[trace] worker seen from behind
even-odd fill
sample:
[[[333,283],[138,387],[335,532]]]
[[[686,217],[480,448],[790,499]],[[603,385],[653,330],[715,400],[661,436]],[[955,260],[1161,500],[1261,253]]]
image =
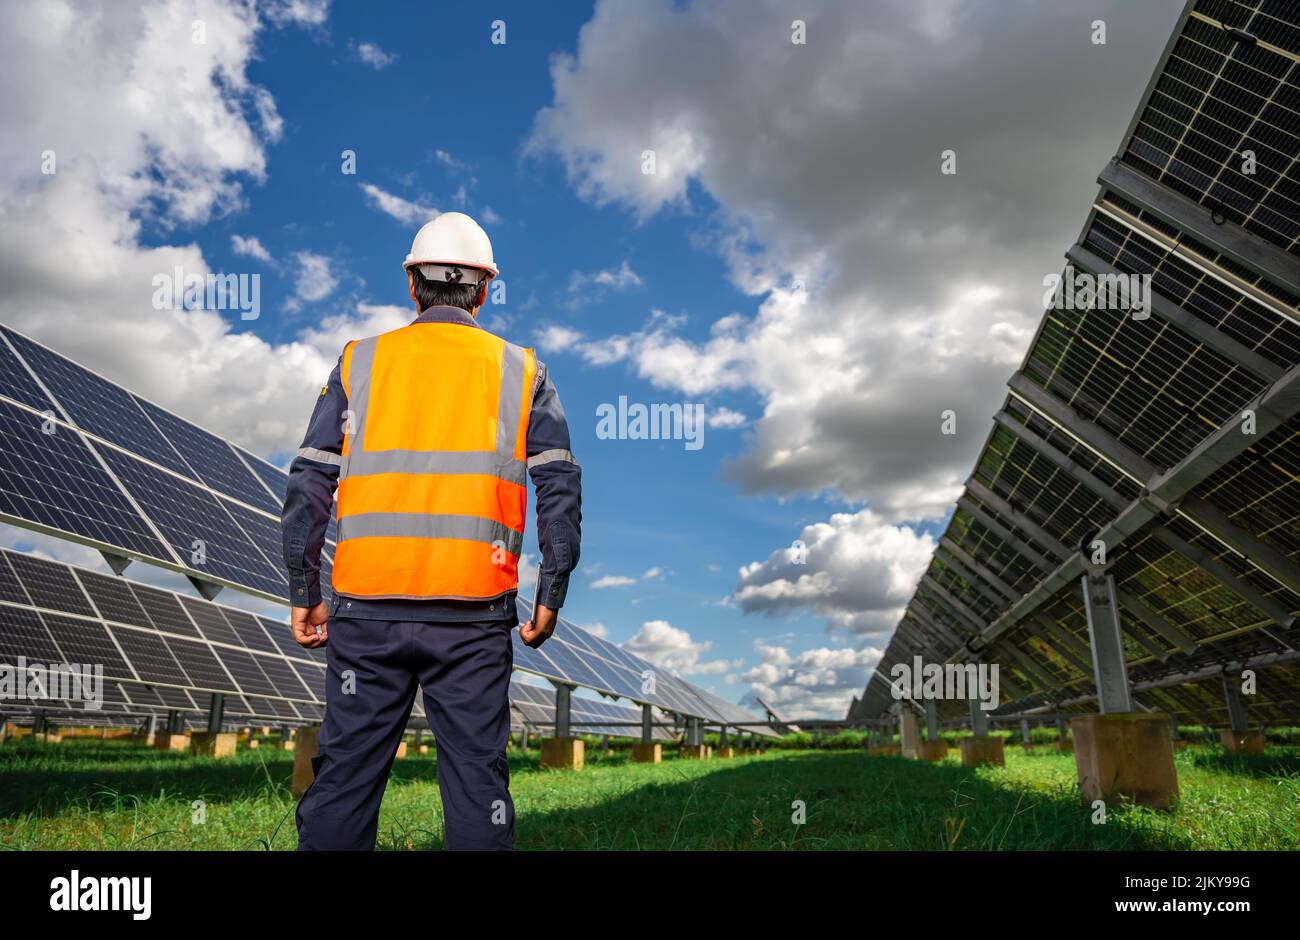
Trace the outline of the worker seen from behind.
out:
[[[476,322],[491,280],[499,274],[488,236],[470,216],[449,211],[420,228],[404,265],[418,316],[407,327],[348,343],[318,398],[300,450],[291,464],[282,524],[295,640],[304,647],[327,649],[326,705],[312,782],[297,810],[300,849],[372,849],[376,842],[380,802],[419,688],[437,750],[437,770],[448,849],[511,849],[515,830],[506,755],[519,560],[523,547],[527,498],[525,472],[533,480],[542,564],[533,618],[520,628],[520,641],[537,648],[552,634],[580,553],[581,479],[563,409],[546,367],[529,350],[494,336]],[[329,602],[321,591],[321,558],[331,514],[337,521]]]

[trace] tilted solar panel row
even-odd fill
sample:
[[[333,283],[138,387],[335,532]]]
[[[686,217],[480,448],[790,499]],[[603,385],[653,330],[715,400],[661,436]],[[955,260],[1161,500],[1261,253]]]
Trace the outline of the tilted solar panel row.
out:
[[[1003,671],[1004,710],[1089,710],[1095,693],[1086,615],[1077,580],[1051,581],[1062,571],[1077,571],[1080,553],[1099,532],[1111,536],[1109,570],[1118,588],[1130,682],[1140,702],[1194,720],[1223,721],[1217,671],[1258,664],[1261,683],[1250,709],[1263,722],[1300,717],[1295,614],[1300,608],[1300,397],[1289,391],[1300,356],[1300,212],[1300,6],[1283,1],[1190,3],[1116,159],[1100,176],[1101,189],[1077,243],[1066,255],[1072,270],[1102,277],[1143,274],[1151,277],[1151,309],[1137,317],[1131,307],[1097,305],[1047,310],[938,548],[852,717],[879,717],[893,702],[888,685],[891,667],[912,659],[997,661]],[[1150,484],[1181,473],[1190,481],[1162,511],[1143,506]],[[1243,438],[1239,425],[1259,408],[1267,411],[1261,433]],[[965,704],[947,702],[939,708],[946,719],[963,717]]]

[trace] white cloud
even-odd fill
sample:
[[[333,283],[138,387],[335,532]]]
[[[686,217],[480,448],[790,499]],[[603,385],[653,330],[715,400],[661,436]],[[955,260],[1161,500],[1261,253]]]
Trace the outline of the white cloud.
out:
[[[792,654],[787,647],[766,644],[760,641],[754,644],[760,655],[760,663],[741,673],[739,679],[751,685],[741,703],[760,698],[784,719],[794,721],[802,718],[825,717],[841,718],[845,715],[854,695],[860,694],[873,670],[883,654],[883,650],[874,647],[856,648],[815,648]]]
[[[234,233],[231,237],[232,250],[235,254],[254,258],[268,264],[274,265],[274,261],[268,250],[264,247],[258,238],[254,236],[244,237]]]
[[[455,170],[463,169],[465,165],[454,157],[447,151],[440,149],[435,149],[433,153],[435,158],[447,168]]]
[[[440,214],[439,209],[412,201],[388,192],[372,184],[362,182],[361,187],[370,206],[405,224],[416,226],[424,224]]]
[[[584,625],[583,629],[598,638],[604,639],[608,637],[609,631],[605,624],[598,622],[594,622],[590,624]]]
[[[211,270],[190,232],[216,214],[239,210],[246,186],[266,177],[266,146],[278,133],[275,101],[247,78],[261,26],[251,5],[210,0],[158,0],[138,4],[52,1],[39,4],[9,4],[0,9],[0,86],[26,92],[0,96],[0,163],[13,171],[0,176],[0,252],[6,272],[0,280],[0,320],[173,410],[259,453],[276,456],[296,447],[319,389],[341,351],[342,343],[383,322],[385,330],[407,321],[406,311],[375,307],[325,311],[309,330],[274,343],[261,338],[215,310],[154,310],[152,278],[177,266],[202,276]],[[324,4],[279,7],[287,25],[311,20]],[[43,176],[33,155],[49,149],[57,154],[57,174]],[[206,44],[190,42],[195,18],[206,23]],[[88,297],[113,316],[85,316]],[[77,68],[67,68],[67,49],[77,49]],[[146,223],[154,227],[147,246],[140,235]]]
[[[712,428],[724,429],[732,429],[740,427],[746,424],[748,420],[743,413],[724,407],[711,408],[706,420],[707,425]]]
[[[398,55],[388,53],[375,43],[369,42],[361,42],[355,46],[355,53],[358,59],[363,63],[379,70],[397,61]]]
[[[603,589],[629,586],[641,582],[659,579],[663,578],[664,572],[660,566],[651,566],[639,577],[616,575],[605,575],[592,582],[591,587],[595,589]]]
[[[601,270],[592,272],[573,272],[570,278],[569,290],[570,294],[579,294],[589,297],[591,294],[605,290],[623,290],[642,286],[643,282],[639,275],[632,270],[628,261],[624,259],[618,268]]]
[[[305,303],[316,303],[328,297],[338,285],[338,278],[334,271],[332,258],[306,251],[299,251],[292,255],[296,268],[294,297],[285,305],[287,309],[297,310]]]
[[[269,0],[265,7],[268,19],[276,25],[294,25],[306,27],[322,26],[328,17],[330,0]]]
[[[695,244],[719,256],[734,285],[757,299],[752,316],[721,312],[707,339],[688,338],[664,320],[632,333],[587,338],[573,350],[594,365],[622,363],[656,385],[695,395],[745,387],[764,402],[746,452],[726,470],[748,493],[831,496],[868,504],[890,520],[936,519],[948,508],[985,437],[989,419],[1040,315],[1041,278],[1057,270],[1108,159],[1179,5],[1176,0],[1137,4],[1100,0],[1088,6],[1012,1],[1014,16],[947,0],[818,3],[806,46],[791,45],[789,6],[777,0],[629,4],[600,0],[572,52],[552,59],[553,103],[538,114],[526,153],[559,156],[577,193],[597,204],[623,206],[639,219],[685,211],[696,221]],[[1111,23],[1108,47],[1064,40],[1085,33],[1094,16]],[[957,176],[940,175],[940,154],[947,147],[960,153]],[[939,434],[939,414],[948,407],[958,411],[958,435]],[[1053,69],[1021,51],[1046,44],[1052,49]],[[1091,75],[1086,100],[1074,93],[1078,74]],[[656,152],[655,173],[643,173],[644,150]]]
[[[783,615],[804,611],[826,617],[830,626],[857,634],[880,635],[892,630],[935,548],[934,539],[905,526],[891,525],[868,510],[833,515],[828,522],[805,526],[795,544],[772,552],[767,559],[742,566],[733,599],[744,611]]]
[[[688,631],[673,626],[666,620],[652,620],[644,623],[638,633],[622,645],[627,650],[672,673],[684,676],[726,673],[741,666],[744,661],[705,660],[701,657],[710,650],[712,645],[709,641],[695,642]]]

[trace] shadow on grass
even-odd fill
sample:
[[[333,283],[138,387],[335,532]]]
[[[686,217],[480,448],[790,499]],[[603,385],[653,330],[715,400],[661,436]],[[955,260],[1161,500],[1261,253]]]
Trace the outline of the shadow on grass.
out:
[[[1188,847],[1168,832],[1136,826],[1096,825],[1072,786],[1042,793],[1001,786],[955,763],[932,764],[853,753],[811,753],[782,754],[780,758],[734,762],[715,761],[716,769],[704,776],[649,783],[587,806],[537,811],[524,808],[517,820],[517,846],[528,849],[615,850],[893,849],[897,850],[996,849],[1175,849]],[[441,848],[441,840],[431,839],[413,847],[428,849]],[[794,823],[802,805],[804,823]],[[671,773],[674,761],[662,766]]]
[[[169,796],[220,802],[261,797],[289,799],[294,753],[261,747],[254,751],[241,746],[235,758],[221,760],[147,748],[135,743],[84,739],[53,745],[21,740],[0,745],[0,819],[21,816],[51,817],[70,807],[116,808],[122,798],[148,800]],[[431,747],[429,755],[417,755],[412,748],[407,758],[395,760],[390,775],[390,786],[436,781],[436,751]],[[540,752],[512,749],[507,754],[512,775],[540,770]],[[608,754],[588,757],[591,766],[607,766],[630,762],[629,753],[611,750]]]
[[[200,758],[183,753],[153,750],[134,743],[90,740],[48,745],[25,741],[6,743],[0,750],[0,819],[23,815],[43,817],[53,816],[70,806],[113,808],[122,798],[147,800],[168,796],[221,801],[282,793],[287,797],[292,770],[293,753],[268,749],[242,750],[232,759]]]
[[[1189,753],[1189,761],[1194,767],[1256,778],[1300,775],[1300,748],[1284,746],[1267,748],[1263,754],[1234,754],[1218,749],[1198,749]]]

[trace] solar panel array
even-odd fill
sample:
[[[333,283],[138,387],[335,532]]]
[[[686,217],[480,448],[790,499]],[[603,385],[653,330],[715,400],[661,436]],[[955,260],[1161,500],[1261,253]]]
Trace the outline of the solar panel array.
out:
[[[890,670],[897,663],[985,661],[1000,664],[1003,712],[1095,709],[1095,686],[1081,578],[1086,566],[1080,547],[1103,540],[1120,602],[1130,683],[1140,707],[1163,710],[1195,722],[1225,724],[1227,710],[1219,681],[1224,668],[1256,667],[1260,688],[1248,701],[1252,718],[1265,723],[1300,719],[1300,653],[1294,615],[1300,608],[1300,374],[1300,261],[1300,4],[1278,0],[1199,0],[1189,3],[1115,160],[1100,175],[1101,190],[1068,260],[1072,269],[1095,275],[1150,275],[1153,295],[1149,318],[1117,306],[1048,309],[948,524],[881,662],[849,717],[878,718],[891,706]],[[941,717],[964,718],[966,703],[944,702]],[[1247,411],[1259,419],[1254,433],[1242,433]]]
[[[642,709],[574,696],[570,700],[570,719],[573,732],[577,734],[606,735],[614,737],[641,737]],[[555,718],[555,698],[553,690],[515,681],[510,684],[510,698],[512,705],[530,730],[554,734]],[[656,726],[652,730],[652,739],[656,741],[671,741],[675,736],[666,728]],[[665,720],[663,715],[654,715],[655,725]]]
[[[29,665],[84,664],[103,667],[104,707],[98,712],[86,710],[84,702],[42,698],[0,702],[0,709],[10,713],[40,709],[69,714],[81,722],[173,711],[206,714],[213,691],[223,693],[227,718],[293,724],[319,721],[324,713],[325,654],[304,649],[292,641],[287,625],[234,608],[21,553],[0,548],[0,662],[16,666],[22,657]]]
[[[207,582],[232,587],[279,602],[287,597],[288,586],[280,559],[280,512],[288,475],[251,454],[115,384],[9,328],[0,325],[0,428],[6,445],[0,452],[0,520],[82,542],[109,553],[143,559]],[[563,631],[538,651],[516,642],[516,666],[524,671],[716,722],[754,721],[748,712],[659,670],[646,661],[563,620]],[[328,539],[322,558],[321,587],[328,590],[333,543]]]
[[[0,325],[0,428],[6,444],[0,454],[0,519],[129,557],[143,559],[218,585],[230,586],[279,601],[287,597],[288,586],[281,561],[279,519],[287,474],[254,455],[136,395],[9,328]],[[332,543],[323,556],[324,583],[328,585]]]

